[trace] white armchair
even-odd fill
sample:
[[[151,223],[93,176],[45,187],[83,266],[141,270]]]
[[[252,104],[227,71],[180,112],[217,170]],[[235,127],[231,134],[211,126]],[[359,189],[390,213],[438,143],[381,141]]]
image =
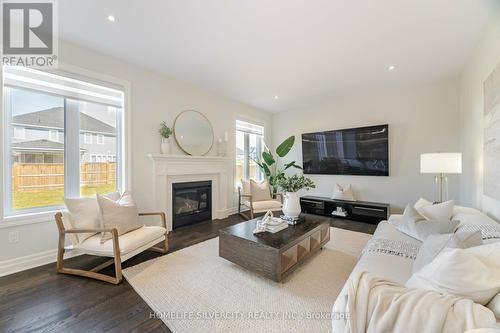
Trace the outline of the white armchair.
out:
[[[280,211],[282,208],[282,204],[283,198],[281,193],[276,193],[273,197],[270,191],[267,182],[258,183],[252,180],[249,181],[241,180],[242,186],[238,188],[238,214],[247,219],[253,219],[257,213],[261,213],[269,211]],[[248,209],[250,216],[248,216],[242,211],[242,207]]]
[[[72,227],[70,214],[66,212],[63,213],[59,212],[55,215],[55,218],[59,233],[58,251],[57,260],[57,272],[60,273],[87,277],[103,281],[114,284],[119,284],[122,280],[122,272],[121,263],[134,256],[146,250],[151,250],[162,253],[168,253],[168,242],[166,224],[166,218],[164,213],[140,213],[139,216],[150,216],[155,215],[161,218],[161,226],[145,226],[119,236],[116,228],[108,229],[76,229]],[[76,249],[84,254],[113,258],[88,271],[79,269],[67,268],[64,267],[64,252],[69,249]],[[98,272],[114,263],[115,266],[115,277],[109,276]],[[101,232],[110,232],[113,238],[101,244]],[[70,247],[65,247],[65,239],[67,234],[69,236],[72,244]],[[93,235],[81,241],[77,234],[89,234]],[[157,243],[162,243],[162,247],[155,247]]]

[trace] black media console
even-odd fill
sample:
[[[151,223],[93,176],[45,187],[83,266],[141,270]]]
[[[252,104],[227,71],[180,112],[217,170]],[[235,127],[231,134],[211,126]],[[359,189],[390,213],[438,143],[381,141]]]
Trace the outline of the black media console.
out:
[[[302,212],[304,213],[327,216],[338,218],[342,218],[357,221],[376,224],[383,220],[387,220],[390,213],[390,204],[358,201],[349,201],[337,200],[324,197],[308,196],[300,197],[300,201]]]

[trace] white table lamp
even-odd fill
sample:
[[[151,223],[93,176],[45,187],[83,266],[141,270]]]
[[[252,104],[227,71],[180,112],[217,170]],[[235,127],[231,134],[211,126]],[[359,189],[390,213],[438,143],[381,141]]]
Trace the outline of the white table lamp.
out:
[[[427,173],[436,174],[436,184],[438,187],[438,192],[439,202],[443,202],[443,186],[445,183],[447,187],[447,179],[446,174],[462,174],[462,153],[425,153],[421,154],[420,163],[420,173]]]

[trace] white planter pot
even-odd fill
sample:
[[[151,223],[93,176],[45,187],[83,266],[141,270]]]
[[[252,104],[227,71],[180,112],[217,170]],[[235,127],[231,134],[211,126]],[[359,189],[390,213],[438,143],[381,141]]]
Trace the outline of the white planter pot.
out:
[[[170,144],[169,139],[162,138],[161,144],[160,147],[161,154],[163,154],[165,155],[170,153]]]
[[[286,192],[284,196],[284,203],[282,209],[284,215],[291,217],[298,217],[301,211],[299,196],[298,192]]]

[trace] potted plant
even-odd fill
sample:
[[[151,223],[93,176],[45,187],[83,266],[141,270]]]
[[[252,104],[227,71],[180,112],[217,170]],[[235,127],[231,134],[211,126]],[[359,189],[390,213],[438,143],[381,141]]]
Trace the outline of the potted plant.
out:
[[[170,150],[170,146],[169,137],[173,134],[173,130],[169,127],[166,124],[166,122],[162,122],[160,126],[159,132],[161,136],[161,144],[160,146],[161,150],[161,154],[168,154]]]
[[[277,166],[277,162],[270,149],[265,145],[265,150],[262,154],[262,159],[255,161],[265,175],[267,179],[270,189],[271,193],[273,196],[277,193],[278,185],[278,180],[285,176],[285,171],[290,168],[293,167],[297,169],[303,169],[294,161],[284,164],[284,166],[280,167]],[[285,140],[277,147],[275,152],[278,157],[283,158],[287,155],[293,146],[295,141],[295,136],[290,136]]]
[[[308,190],[311,188],[315,188],[315,184],[311,179],[307,178],[302,175],[295,175],[288,177],[283,176],[279,178],[278,183],[279,187],[285,192],[284,198],[285,198],[282,210],[285,216],[292,217],[298,217],[301,211],[300,203],[298,193],[299,190],[304,189]]]

